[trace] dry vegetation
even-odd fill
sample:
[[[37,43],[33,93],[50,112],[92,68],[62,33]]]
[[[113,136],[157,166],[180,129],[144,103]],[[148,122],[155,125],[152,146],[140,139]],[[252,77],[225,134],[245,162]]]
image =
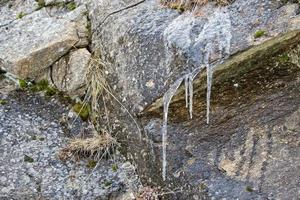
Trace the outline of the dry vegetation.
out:
[[[173,9],[176,9],[182,12],[186,10],[192,10],[200,6],[202,6],[208,3],[208,2],[212,2],[218,5],[224,6],[229,4],[233,2],[235,0],[161,0],[161,4],[162,4],[169,7]]]
[[[139,135],[141,137],[140,129],[136,121],[130,113],[126,108],[111,91],[111,90],[106,80],[105,70],[106,64],[102,59],[93,57],[90,61],[89,66],[86,77],[87,93],[84,100],[82,104],[77,104],[76,111],[79,115],[83,113],[87,113],[84,116],[88,117],[93,126],[94,132],[93,137],[87,138],[77,138],[70,140],[69,144],[65,148],[61,150],[58,156],[62,160],[73,158],[89,157],[99,161],[102,157],[106,157],[115,150],[117,143],[116,139],[112,135],[112,129],[109,116],[106,99],[115,100],[120,106],[128,115],[133,121],[136,124]],[[104,115],[106,116],[104,118],[100,117]]]
[[[58,155],[61,160],[65,160],[69,159],[73,157],[77,159],[84,157],[91,158],[96,160],[100,160],[105,156],[109,156],[109,155],[113,150],[114,149],[117,142],[116,141],[110,134],[106,133],[100,135],[96,135],[90,138],[87,138],[83,139],[79,138],[71,139],[68,145],[60,151],[59,155]]]
[[[94,131],[93,137],[85,138],[77,138],[71,139],[67,146],[60,151],[59,156],[60,160],[65,160],[73,157],[78,158],[85,157],[89,157],[97,160],[103,157],[107,157],[107,155],[111,153],[117,143],[116,139],[111,136],[111,134],[106,127],[102,127],[98,122],[98,116],[100,112],[99,103],[100,99],[102,100],[103,95],[103,91],[108,90],[108,85],[106,82],[104,72],[105,65],[100,59],[92,58],[90,61],[88,71],[86,77],[86,83],[88,87],[88,90],[84,100],[83,104],[79,104],[77,109],[79,114],[84,110],[87,105],[91,104],[91,107],[88,112],[88,113],[92,114],[89,117],[93,125]]]

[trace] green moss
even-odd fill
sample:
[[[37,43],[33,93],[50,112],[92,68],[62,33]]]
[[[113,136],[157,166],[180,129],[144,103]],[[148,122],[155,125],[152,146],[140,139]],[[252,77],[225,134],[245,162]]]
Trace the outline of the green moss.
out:
[[[89,160],[86,166],[88,168],[92,169],[96,167],[97,163],[95,160]]]
[[[70,96],[66,95],[64,95],[62,96],[65,101],[69,103],[73,102],[73,100]]]
[[[58,91],[56,88],[52,87],[47,87],[45,91],[45,93],[47,96],[51,96],[55,95]]]
[[[33,163],[34,161],[34,159],[27,155],[24,155],[24,162]]]
[[[253,192],[254,190],[249,186],[247,186],[246,189],[247,192]]]
[[[115,172],[118,170],[118,166],[115,164],[113,164],[112,167],[112,171]]]
[[[38,5],[37,10],[38,10],[46,6],[45,4],[45,0],[36,0],[36,1]]]
[[[20,19],[27,15],[26,13],[22,12],[21,12],[17,14],[16,19]]]
[[[0,105],[6,105],[7,103],[7,101],[2,99],[0,99]]]
[[[108,180],[107,181],[106,180],[104,184],[107,188],[108,187],[112,185],[112,182]]]
[[[71,2],[67,4],[66,3],[66,8],[71,11],[76,9],[77,7],[76,3],[75,2]]]
[[[88,119],[90,112],[90,106],[87,104],[84,105],[80,103],[75,103],[77,104],[74,104],[72,108],[73,108],[73,111],[77,113],[80,117],[82,120],[86,121]]]
[[[46,90],[48,88],[49,84],[47,80],[42,80],[37,83],[33,85],[32,85],[30,89],[34,92],[37,92]]]
[[[199,190],[202,191],[206,190],[207,188],[206,184],[203,182],[199,185]]]
[[[255,38],[259,38],[265,35],[266,33],[267,32],[263,30],[259,30],[255,32],[254,37]]]
[[[19,86],[22,90],[23,89],[27,88],[28,84],[25,80],[21,79],[19,81]]]
[[[88,34],[87,32],[88,37],[88,40],[91,41],[92,39],[92,34],[91,25],[91,21],[88,21],[86,27]]]
[[[284,53],[286,54],[283,54],[279,56],[278,57],[278,62],[282,63],[286,63],[289,62],[290,58],[289,58],[288,54]]]
[[[44,141],[45,139],[45,138],[34,135],[30,138],[33,140],[35,140]]]
[[[186,10],[187,10],[184,5],[183,5],[180,3],[172,3],[168,6],[172,9],[174,9],[181,13],[185,11]]]
[[[33,92],[39,92],[44,91],[46,96],[52,96],[58,93],[58,90],[56,88],[49,86],[49,82],[46,80],[42,80],[40,81],[35,84],[31,85],[30,90]]]

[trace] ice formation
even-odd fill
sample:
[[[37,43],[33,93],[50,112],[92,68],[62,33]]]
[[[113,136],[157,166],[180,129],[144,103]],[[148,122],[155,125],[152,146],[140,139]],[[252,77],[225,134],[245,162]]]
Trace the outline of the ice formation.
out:
[[[169,64],[172,57],[172,53],[168,51],[174,42],[180,50],[186,51],[189,49],[193,49],[199,51],[200,56],[195,56],[194,60],[198,61],[200,63],[200,67],[196,68],[174,82],[170,87],[163,97],[163,119],[162,136],[163,156],[162,175],[164,181],[166,178],[167,155],[166,151],[167,147],[167,132],[168,112],[170,103],[173,97],[182,83],[184,81],[185,91],[185,96],[186,106],[189,111],[189,117],[193,118],[193,81],[198,74],[204,69],[206,69],[207,77],[207,111],[206,118],[207,124],[209,124],[210,118],[210,112],[211,90],[214,65],[210,64],[210,61],[212,53],[219,55],[220,62],[230,54],[230,44],[232,36],[231,33],[231,22],[229,12],[227,12],[226,8],[218,8],[208,19],[206,23],[203,27],[199,35],[195,38],[193,42],[190,41],[190,32],[195,23],[195,18],[190,16],[182,16],[175,20],[166,30],[164,34],[165,38],[167,61],[167,66],[169,70]],[[178,44],[178,38],[181,39]],[[187,42],[183,42],[187,38]],[[178,23],[178,20],[183,23]],[[184,28],[180,26],[183,24]]]

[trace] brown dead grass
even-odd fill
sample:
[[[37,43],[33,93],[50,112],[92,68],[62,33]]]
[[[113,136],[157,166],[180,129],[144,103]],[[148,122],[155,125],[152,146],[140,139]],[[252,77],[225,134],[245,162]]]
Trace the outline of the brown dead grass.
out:
[[[169,7],[173,9],[176,9],[182,12],[186,10],[192,10],[200,6],[202,6],[210,2],[213,2],[218,5],[224,6],[229,4],[233,2],[235,0],[161,0],[161,4]]]
[[[92,158],[97,160],[109,155],[114,149],[117,143],[116,139],[111,136],[110,134],[106,133],[100,135],[96,135],[90,138],[84,138],[86,139],[79,138],[75,138],[70,140],[69,144],[59,152],[58,156],[60,160],[65,160],[69,159],[73,157],[77,159],[84,157]]]

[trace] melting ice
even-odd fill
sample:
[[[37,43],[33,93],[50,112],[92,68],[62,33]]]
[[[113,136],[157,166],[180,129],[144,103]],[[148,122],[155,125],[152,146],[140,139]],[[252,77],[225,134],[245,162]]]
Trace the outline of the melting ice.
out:
[[[166,151],[167,147],[167,132],[168,112],[170,103],[173,97],[184,80],[186,106],[189,111],[189,117],[193,118],[193,81],[198,74],[204,69],[206,69],[207,77],[207,111],[206,118],[207,124],[209,124],[210,118],[210,108],[211,92],[213,72],[213,65],[210,65],[210,61],[212,53],[218,53],[220,58],[224,59],[229,56],[230,44],[232,36],[230,31],[231,27],[230,15],[225,8],[218,8],[214,14],[209,17],[207,23],[203,27],[200,33],[192,43],[188,37],[188,42],[184,43],[179,43],[179,47],[185,50],[190,48],[198,50],[201,58],[199,67],[188,73],[174,82],[170,87],[163,97],[163,116],[162,139],[163,153],[162,176],[164,181],[166,178],[167,155]],[[167,39],[167,50],[170,44],[168,44],[174,34],[176,35],[175,39],[178,39],[178,35],[183,35],[185,40],[189,33],[185,33],[192,30],[192,27],[195,22],[193,18],[190,23],[186,18],[183,22],[184,25],[190,25],[183,29],[177,26],[181,23],[176,22],[172,23],[166,30],[165,35]],[[178,34],[178,32],[182,31],[182,34]],[[166,53],[170,56],[170,51]]]

